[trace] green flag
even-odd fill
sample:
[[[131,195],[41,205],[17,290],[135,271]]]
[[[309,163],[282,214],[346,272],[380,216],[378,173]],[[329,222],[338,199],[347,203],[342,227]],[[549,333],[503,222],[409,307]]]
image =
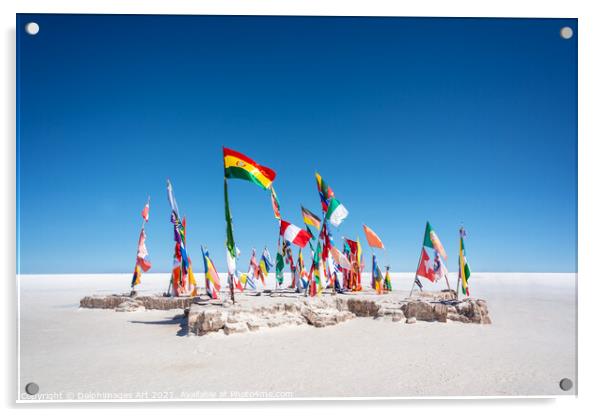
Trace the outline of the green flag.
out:
[[[224,186],[225,208],[226,230],[227,238],[226,245],[229,252],[233,259],[236,259],[236,249],[233,235],[232,222],[229,205],[227,182],[226,178],[224,178]]]
[[[283,249],[279,248],[276,258],[276,269],[275,273],[278,284],[282,284],[284,278],[283,274],[284,268],[284,258],[282,254],[282,250]]]
[[[335,198],[333,197],[330,201],[326,215],[326,219],[332,224],[337,228],[342,222],[349,214],[345,207]]]

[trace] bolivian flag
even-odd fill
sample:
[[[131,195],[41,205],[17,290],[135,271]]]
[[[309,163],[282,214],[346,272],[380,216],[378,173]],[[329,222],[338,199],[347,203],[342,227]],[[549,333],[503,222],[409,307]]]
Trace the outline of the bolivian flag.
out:
[[[469,265],[466,258],[463,236],[461,231],[460,241],[459,264],[459,273],[461,280],[462,286],[462,290],[463,294],[469,296],[468,284],[468,280],[471,273]]]
[[[254,183],[264,189],[269,189],[277,174],[271,169],[257,163],[248,157],[236,151],[223,147],[225,178],[236,178],[246,180]]]

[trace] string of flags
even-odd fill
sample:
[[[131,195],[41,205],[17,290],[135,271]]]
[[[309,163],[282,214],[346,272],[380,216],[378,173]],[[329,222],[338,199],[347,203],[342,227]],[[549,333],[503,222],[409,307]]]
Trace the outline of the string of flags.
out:
[[[267,275],[274,268],[277,289],[284,285],[284,271],[287,264],[290,268],[291,276],[290,288],[299,293],[305,291],[306,295],[315,296],[330,288],[334,292],[362,292],[362,275],[364,268],[363,251],[359,237],[354,239],[342,237],[343,244],[340,250],[335,243],[333,233],[337,232],[350,213],[320,174],[316,171],[315,176],[322,215],[317,215],[301,204],[301,213],[304,229],[282,218],[281,204],[274,187],[276,172],[237,151],[223,147],[224,178],[224,211],[226,227],[225,249],[230,297],[235,302],[234,289],[241,291],[248,289],[257,291],[260,283],[265,288]],[[242,274],[236,267],[240,252],[235,244],[233,221],[229,198],[228,180],[242,180],[252,183],[269,193],[271,206],[278,225],[278,237],[274,262],[266,245],[258,261],[256,250],[252,249],[247,272]],[[171,182],[167,179],[167,196],[171,210],[170,219],[174,229],[174,255],[168,295],[177,296],[193,296],[197,294],[197,286],[186,241],[186,217],[181,217]],[[431,224],[427,221],[418,263],[410,295],[416,286],[422,291],[422,278],[435,283],[444,277],[449,290],[448,271],[445,265],[447,253]],[[373,229],[364,224],[363,230],[366,241],[372,252],[371,287],[377,294],[384,294],[393,290],[388,260],[384,267],[384,275],[375,251],[381,251],[386,260],[388,256],[383,241]],[[145,225],[149,221],[150,198],[142,210],[143,221],[138,241],[135,268],[131,283],[132,290],[141,282],[142,272],[147,272],[151,267],[147,249]],[[213,299],[219,299],[221,288],[220,277],[207,249],[201,246],[205,276],[205,294]],[[470,269],[466,256],[465,242],[466,232],[463,226],[460,230],[458,285],[462,285],[462,294],[469,296],[468,281],[470,277]],[[311,254],[309,271],[306,270],[303,252],[307,245]],[[296,260],[293,255],[293,246],[299,248]]]

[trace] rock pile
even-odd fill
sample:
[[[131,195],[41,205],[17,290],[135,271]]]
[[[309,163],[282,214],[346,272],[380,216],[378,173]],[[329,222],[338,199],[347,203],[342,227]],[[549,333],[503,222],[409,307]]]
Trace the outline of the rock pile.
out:
[[[80,308],[115,309],[121,308],[117,311],[138,311],[134,310],[122,309],[129,305],[131,309],[135,305],[141,306],[150,310],[160,310],[183,309],[189,307],[194,302],[199,300],[199,298],[191,297],[164,297],[159,295],[155,296],[140,296],[130,297],[126,295],[113,294],[108,296],[86,296],[80,300]]]
[[[420,321],[430,321],[445,322],[449,320],[470,323],[490,324],[486,301],[469,299],[455,305],[443,303],[439,300],[427,302],[423,299],[410,301],[392,300],[379,300],[357,297],[339,298],[323,297],[316,299],[300,299],[260,306],[246,307],[238,305],[224,307],[206,306],[193,304],[188,312],[188,334],[201,335],[213,332],[222,332],[228,334],[238,333],[288,325],[310,325],[316,327],[324,327],[338,324],[356,317],[371,317],[375,319],[389,319],[394,322],[399,322],[406,318],[406,323],[411,324]]]
[[[324,296],[313,298],[290,298],[284,301],[261,297],[261,302],[244,302],[236,304],[203,300],[199,297],[187,297],[139,296],[117,295],[84,297],[80,302],[80,307],[87,308],[114,309],[120,312],[132,312],[150,309],[168,310],[175,309],[185,309],[188,333],[195,335],[203,335],[214,332],[222,332],[228,335],[274,327],[308,325],[316,327],[323,327],[335,325],[357,317],[370,317],[377,320],[390,320],[394,322],[400,322],[405,319],[405,323],[411,324],[420,321],[441,322],[454,321],[466,323],[491,324],[486,301],[479,299],[466,299],[460,302],[455,301],[455,291],[444,291],[439,293],[419,292],[419,298],[410,300],[391,297],[378,297],[367,295]]]

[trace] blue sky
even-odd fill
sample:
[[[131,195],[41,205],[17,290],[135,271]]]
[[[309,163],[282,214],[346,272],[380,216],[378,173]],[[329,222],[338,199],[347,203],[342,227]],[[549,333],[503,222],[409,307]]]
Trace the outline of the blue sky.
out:
[[[165,188],[166,178],[171,178],[179,207],[188,220],[188,249],[196,270],[201,270],[200,245],[207,245],[219,270],[225,270],[222,145],[231,147],[274,169],[284,219],[301,225],[300,203],[319,214],[314,172],[319,171],[349,211],[349,217],[334,234],[336,238],[361,236],[361,225],[366,222],[385,242],[393,271],[413,271],[417,264],[426,220],[430,221],[449,253],[449,270],[456,270],[459,225],[465,223],[467,255],[474,271],[576,272],[577,200],[577,21],[573,19],[465,19],[45,15],[18,15],[18,267],[20,273],[76,273],[129,272],[133,269],[142,208],[149,194],[152,200],[147,242],[154,272],[167,272],[172,264],[173,234]],[[275,249],[278,231],[267,193],[248,182],[230,181],[230,198],[236,241],[246,268],[251,247]],[[37,36],[26,35],[20,28],[33,19],[41,26]],[[576,36],[566,41],[558,34],[563,26],[571,26]]]

